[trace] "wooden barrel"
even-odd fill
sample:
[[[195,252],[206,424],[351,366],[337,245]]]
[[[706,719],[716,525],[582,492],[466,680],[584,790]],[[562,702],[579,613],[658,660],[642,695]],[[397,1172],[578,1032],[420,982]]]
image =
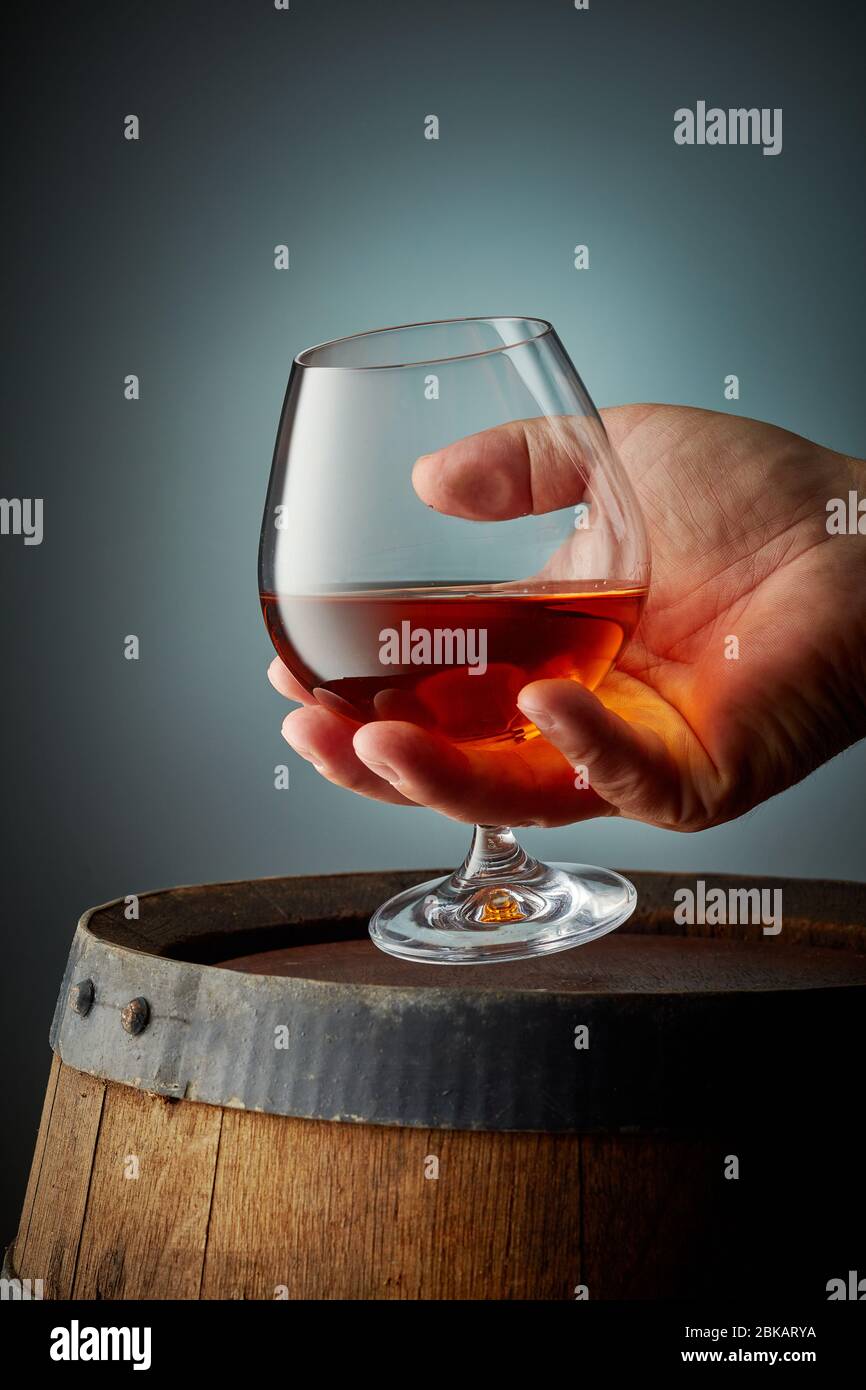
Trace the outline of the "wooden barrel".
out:
[[[640,906],[627,927],[590,945],[546,958],[479,968],[412,966],[375,951],[365,925],[378,902],[435,871],[275,879],[175,889],[141,896],[137,921],[122,900],[86,913],[74,938],[51,1033],[54,1057],[18,1236],[6,1272],[42,1283],[49,1298],[592,1299],[759,1296],[826,1298],[826,1282],[862,1265],[862,1022],[866,988],[866,885],[707,877],[708,887],[783,889],[784,928],[775,936],[756,926],[675,925],[675,892],[696,882],[676,875],[634,873]]]

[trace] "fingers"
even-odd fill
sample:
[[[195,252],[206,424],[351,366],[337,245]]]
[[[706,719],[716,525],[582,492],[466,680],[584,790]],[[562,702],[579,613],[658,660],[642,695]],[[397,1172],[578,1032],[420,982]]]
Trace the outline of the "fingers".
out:
[[[679,407],[650,404],[632,404],[602,409],[603,430],[593,416],[540,417],[513,422],[468,436],[416,461],[412,481],[421,500],[444,514],[479,520],[502,520],[533,513],[539,514],[582,501],[595,454],[609,446],[623,452],[630,471],[640,473],[652,465],[654,449],[646,445],[657,440],[660,432],[694,428],[693,416],[699,413]]]
[[[268,673],[275,688],[294,699],[305,698],[306,706],[287,715],[281,730],[288,744],[326,779],[353,792],[391,804],[427,806],[454,819],[469,823],[553,826],[613,813],[613,807],[602,799],[594,788],[584,786],[562,753],[542,738],[518,748],[498,750],[464,750],[417,726],[399,721],[379,721],[359,727],[313,702],[278,661]]]
[[[531,683],[519,693],[517,704],[574,768],[585,768],[589,784],[596,794],[626,816],[662,823],[676,823],[680,816],[682,793],[681,773],[660,734],[642,724],[627,722],[577,682],[566,680],[544,680]]]
[[[462,749],[415,725],[397,721],[379,721],[359,727],[315,704],[279,662],[269,674],[276,689],[292,698],[305,698],[306,705],[285,717],[282,736],[328,780],[353,792],[391,804],[425,806],[465,823],[554,826],[615,813],[662,823],[676,823],[681,793],[679,773],[663,739],[649,727],[627,722],[574,681],[542,680],[524,688],[517,702],[545,736],[513,749],[491,750]]]
[[[358,759],[351,744],[356,727],[344,719],[318,707],[295,710],[287,716],[282,725],[283,737],[299,755],[309,761],[320,774],[335,784],[368,797],[393,804],[412,805],[413,801],[403,795]]]
[[[454,819],[468,823],[553,826],[569,823],[592,816],[612,814],[612,808],[601,800],[592,789],[577,789],[573,770],[557,750],[539,738],[517,750],[464,750],[411,724],[396,722],[380,722],[364,725],[354,736],[354,750],[367,767],[406,797]]]
[[[268,679],[272,685],[280,694],[289,699],[308,706],[314,706],[318,703],[299,683],[277,656],[271,663],[267,672]]]
[[[421,500],[443,513],[475,520],[501,520],[536,513],[544,513],[581,501],[589,474],[593,447],[604,447],[604,432],[593,418],[576,416],[531,419],[514,422],[462,438],[444,448],[418,459],[413,470],[413,484]]]
[[[280,693],[305,705],[287,716],[281,727],[284,739],[326,779],[356,793],[391,804],[427,806],[457,820],[469,823],[554,826],[614,812],[593,789],[582,785],[562,753],[542,738],[518,748],[491,751],[463,750],[417,726],[399,721],[379,721],[360,727],[318,705],[277,658],[268,670],[269,681]]]
[[[393,804],[415,805],[368,769],[355,755],[352,745],[356,725],[324,709],[299,683],[278,657],[268,667],[268,678],[273,687],[285,697],[303,704],[304,708],[290,713],[283,722],[282,734],[291,747],[329,781],[368,797]]]

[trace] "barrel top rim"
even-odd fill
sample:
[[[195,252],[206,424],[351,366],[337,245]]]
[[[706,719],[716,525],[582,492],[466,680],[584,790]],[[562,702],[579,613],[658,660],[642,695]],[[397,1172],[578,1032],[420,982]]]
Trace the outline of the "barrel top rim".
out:
[[[244,979],[246,988],[262,989],[264,980],[337,991],[346,989],[345,980],[243,970],[229,963],[257,952],[244,950],[239,940],[255,934],[284,934],[309,922],[332,927],[335,934],[322,938],[323,944],[366,939],[362,923],[376,904],[402,884],[447,872],[442,870],[391,871],[269,877],[172,886],[120,897],[87,909],[79,920],[79,931],[96,944],[139,957]],[[798,898],[806,896],[795,916],[800,929],[793,941],[777,938],[783,946],[854,951],[855,957],[866,956],[866,884],[857,881],[794,879],[725,874],[625,870],[638,885],[639,907],[635,917],[615,934],[617,941],[644,942],[649,938],[730,946],[738,943],[749,951],[759,942],[772,949],[772,940],[751,926],[752,937],[731,935],[731,928],[695,930],[658,922],[660,897],[672,914],[672,888],[690,886],[703,879],[709,888],[782,888]],[[553,962],[555,978],[516,983],[507,963],[474,970],[399,963],[398,976],[384,980],[364,979],[363,989],[417,999],[420,988],[428,997],[478,992],[488,996],[595,997],[599,989],[567,979],[563,988],[562,966],[586,958],[580,951],[537,959],[532,965]],[[214,933],[212,917],[190,922],[185,911],[190,895],[208,900],[230,895],[255,915],[247,929]],[[173,907],[182,929],[157,938],[145,915],[128,923],[123,912],[131,895],[141,903],[159,903]],[[848,905],[847,918],[824,935],[825,923],[814,916],[814,907],[829,897]],[[696,993],[693,985],[672,983],[628,991],[631,997],[680,998]],[[353,909],[335,908],[341,889],[350,885],[362,899]],[[807,980],[801,985],[755,986],[750,994],[816,987]],[[861,979],[823,982],[822,988],[861,987]],[[729,995],[732,989],[707,987],[698,990],[703,998]],[[300,899],[297,907],[287,912],[287,896]],[[316,902],[322,893],[318,918],[309,915]],[[211,958],[202,955],[199,946],[206,939]],[[283,936],[286,949],[298,943]]]

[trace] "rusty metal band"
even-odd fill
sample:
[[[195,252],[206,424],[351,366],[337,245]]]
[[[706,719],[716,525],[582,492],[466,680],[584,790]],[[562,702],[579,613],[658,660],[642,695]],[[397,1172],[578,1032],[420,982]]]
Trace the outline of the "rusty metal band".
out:
[[[254,881],[220,888],[228,902],[216,917],[203,889],[179,889],[141,896],[141,921],[126,923],[123,899],[85,914],[75,933],[51,1031],[51,1045],[64,1063],[91,1074],[175,1099],[330,1121],[474,1130],[623,1131],[712,1128],[772,1121],[797,1113],[798,1096],[823,1097],[829,1109],[838,1103],[839,1060],[858,1053],[865,989],[859,984],[828,989],[714,993],[558,994],[555,989],[471,988],[464,970],[435,967],[437,984],[423,988],[343,983],[234,972],[207,962],[229,957],[239,942],[284,943],[289,933],[363,937],[370,911],[383,898],[418,880],[418,872]],[[866,885],[813,885],[799,911],[806,925],[831,888],[836,892],[837,932],[862,936]],[[643,906],[639,931],[665,931],[677,875],[634,874]],[[592,1042],[587,1051],[574,1047],[575,1028],[587,1025]]]

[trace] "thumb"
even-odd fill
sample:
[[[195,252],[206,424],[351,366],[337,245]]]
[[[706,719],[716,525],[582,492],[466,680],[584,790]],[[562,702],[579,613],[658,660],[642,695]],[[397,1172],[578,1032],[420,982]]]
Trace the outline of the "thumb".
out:
[[[610,447],[600,422],[589,417],[542,417],[512,422],[462,438],[416,461],[411,480],[420,500],[444,514],[475,520],[501,520],[552,511],[582,501],[596,456]]]
[[[661,737],[644,725],[630,723],[605,707],[595,695],[573,680],[548,680],[533,681],[520,692],[517,702],[520,709],[575,768],[585,768],[590,788],[625,816],[666,824],[677,824],[682,796],[682,781],[678,767]]]

